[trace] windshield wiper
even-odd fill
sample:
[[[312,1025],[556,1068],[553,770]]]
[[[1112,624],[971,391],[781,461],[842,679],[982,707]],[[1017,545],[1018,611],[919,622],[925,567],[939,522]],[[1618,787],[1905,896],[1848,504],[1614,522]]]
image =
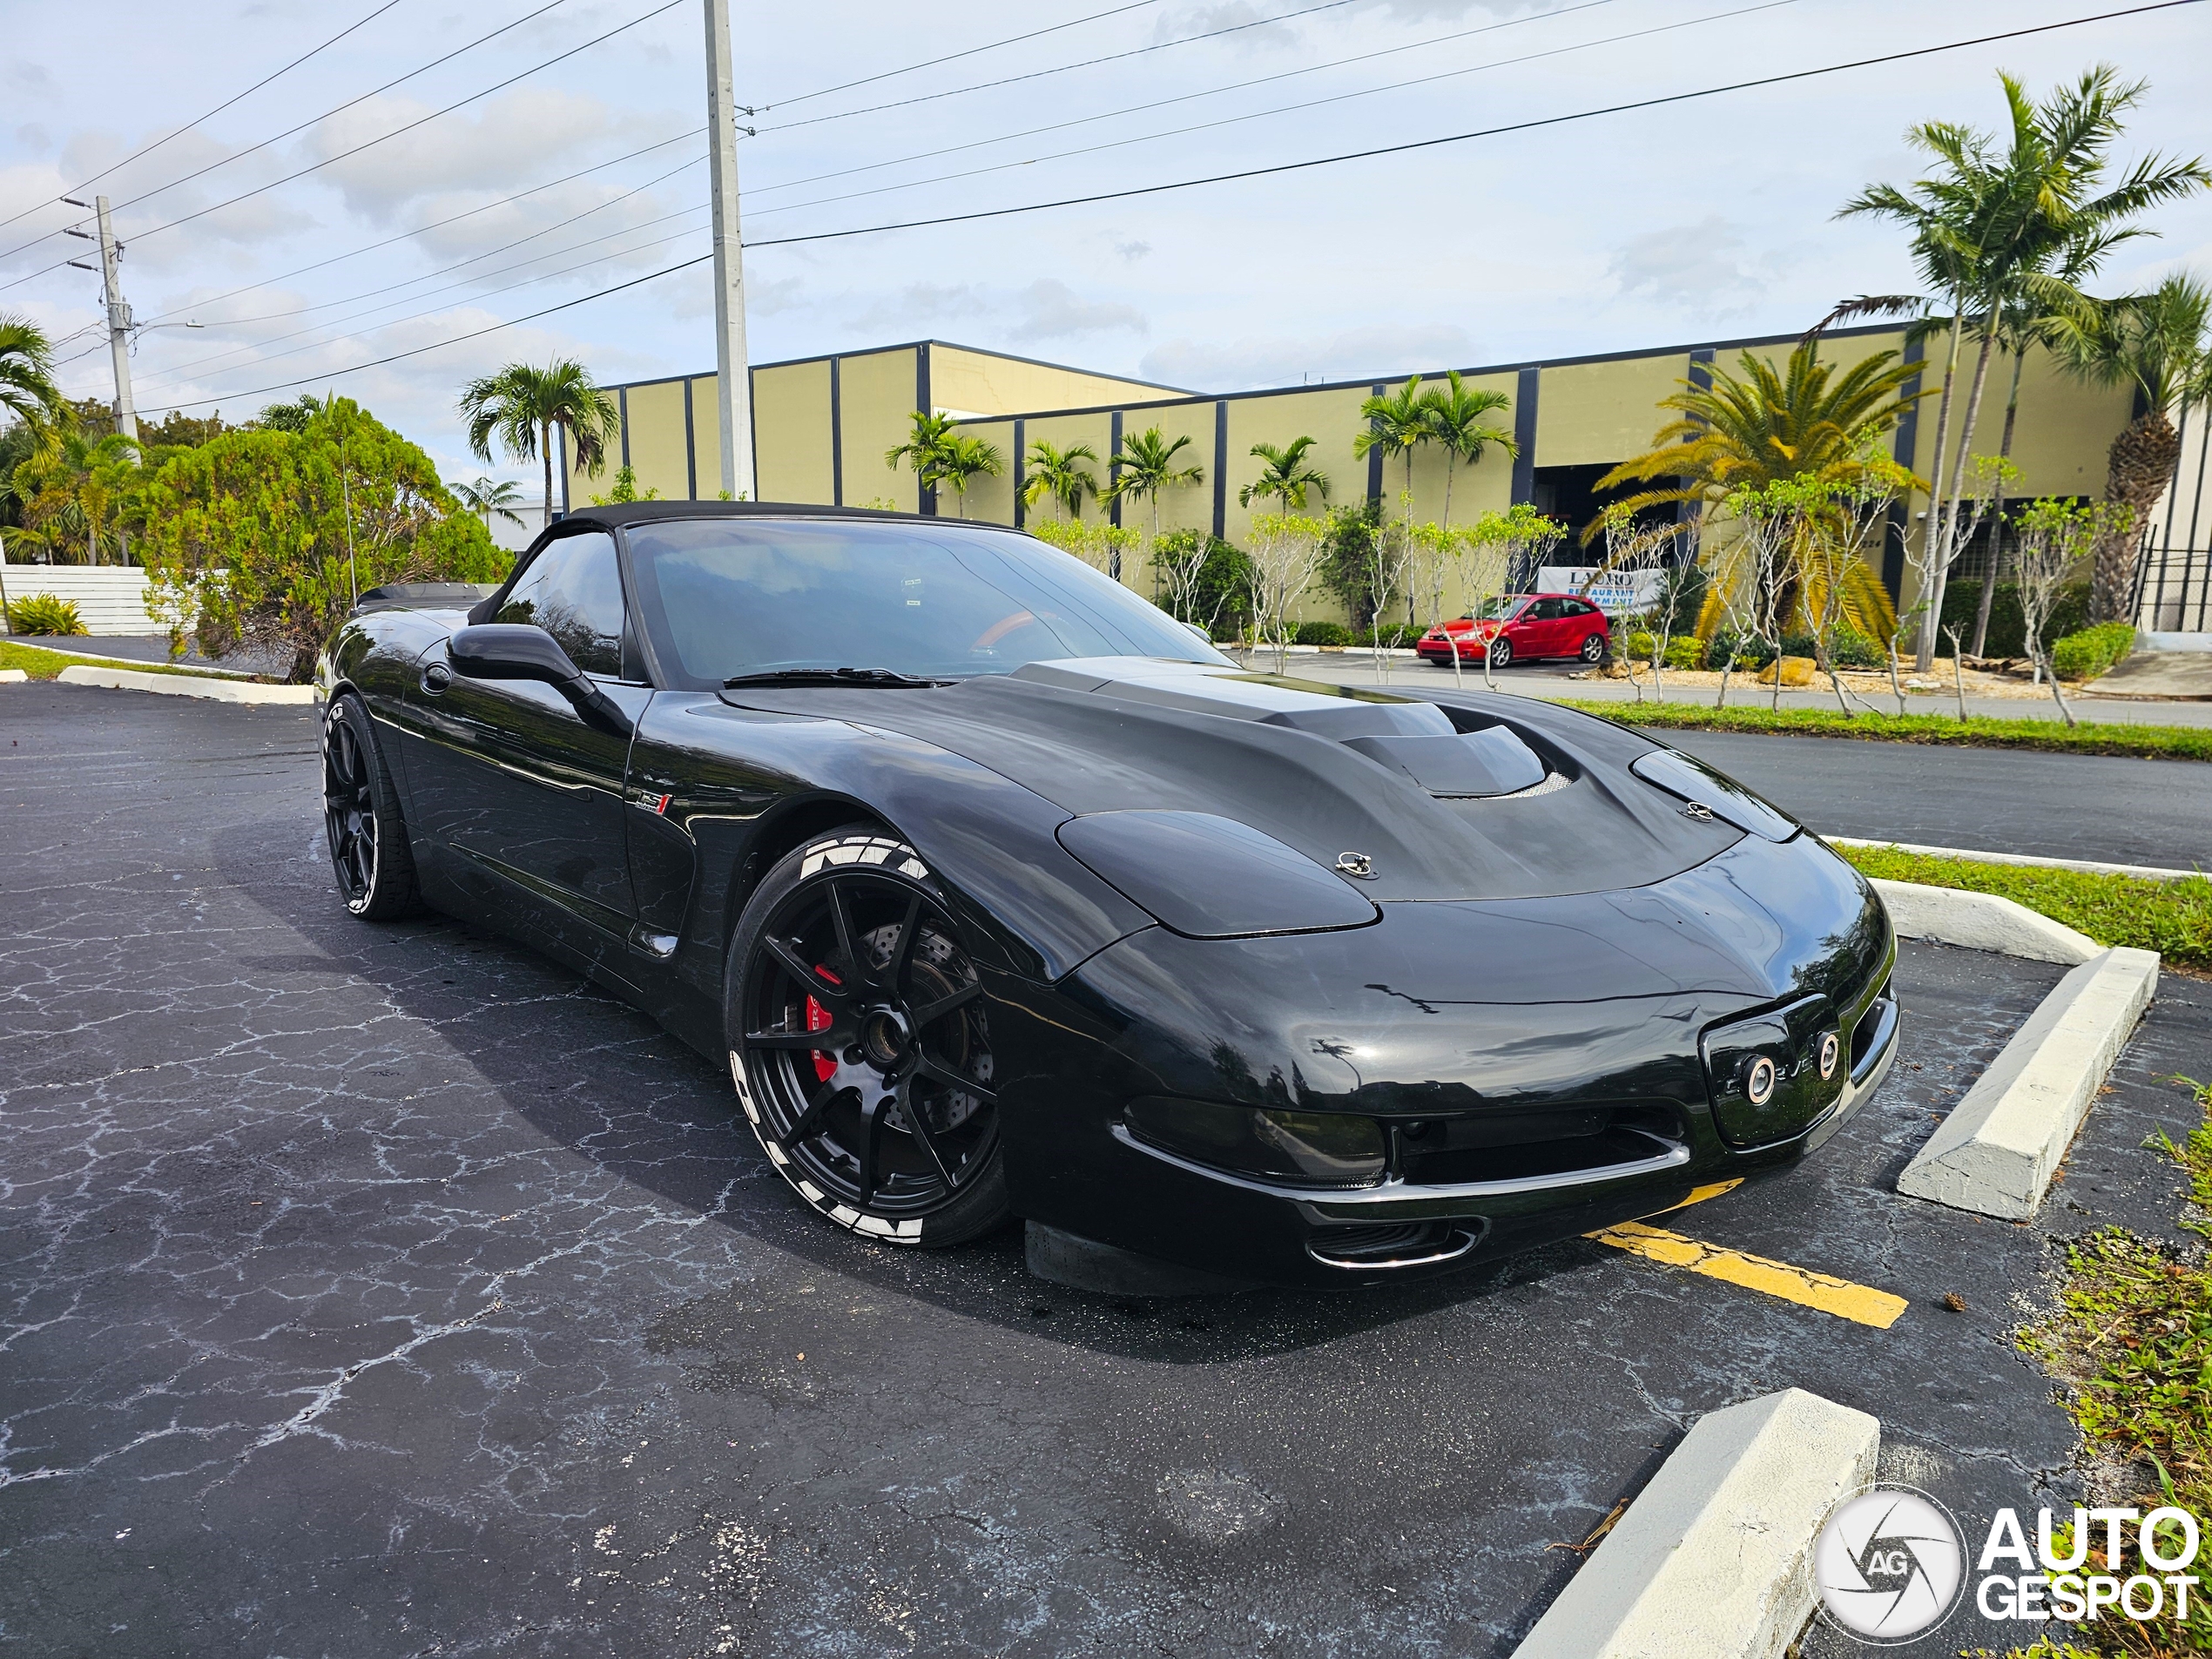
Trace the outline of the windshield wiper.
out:
[[[778,669],[734,676],[723,682],[725,690],[759,685],[834,685],[893,688],[928,688],[954,684],[952,680],[914,677],[885,668],[838,666]]]

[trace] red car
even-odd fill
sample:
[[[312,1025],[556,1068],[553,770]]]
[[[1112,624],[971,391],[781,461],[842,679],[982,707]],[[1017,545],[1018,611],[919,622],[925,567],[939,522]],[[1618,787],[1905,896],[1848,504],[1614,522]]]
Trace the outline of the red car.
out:
[[[1450,666],[1455,648],[1461,661],[1480,663],[1486,641],[1494,666],[1550,658],[1573,657],[1595,664],[1607,654],[1609,627],[1603,611],[1586,599],[1569,594],[1506,595],[1490,600],[1480,610],[1432,629],[1415,647],[1421,658],[1440,666]]]

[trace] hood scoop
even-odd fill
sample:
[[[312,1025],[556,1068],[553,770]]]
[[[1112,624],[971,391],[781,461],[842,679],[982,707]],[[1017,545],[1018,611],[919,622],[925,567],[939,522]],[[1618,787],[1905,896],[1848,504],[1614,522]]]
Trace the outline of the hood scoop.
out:
[[[1432,795],[1442,798],[1479,798],[1513,794],[1544,783],[1548,773],[1542,759],[1507,727],[1495,726],[1451,735],[1355,737],[1345,740],[1346,746],[1406,774]]]

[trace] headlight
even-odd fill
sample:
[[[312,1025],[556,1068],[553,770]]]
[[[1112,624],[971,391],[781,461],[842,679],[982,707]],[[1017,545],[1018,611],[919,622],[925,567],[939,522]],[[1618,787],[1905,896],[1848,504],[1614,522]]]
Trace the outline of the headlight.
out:
[[[1124,1112],[1124,1123],[1136,1138],[1197,1163],[1227,1170],[1305,1184],[1350,1187],[1372,1184],[1381,1177],[1386,1164],[1382,1127],[1372,1118],[1338,1114],[1298,1112],[1149,1096],[1130,1103]]]
[[[1082,815],[1059,826],[1058,840],[1069,853],[1153,917],[1179,934],[1204,939],[1327,930],[1366,925],[1379,919],[1379,911],[1345,880],[1291,847],[1236,820],[1208,813],[1170,811],[1118,811]]]

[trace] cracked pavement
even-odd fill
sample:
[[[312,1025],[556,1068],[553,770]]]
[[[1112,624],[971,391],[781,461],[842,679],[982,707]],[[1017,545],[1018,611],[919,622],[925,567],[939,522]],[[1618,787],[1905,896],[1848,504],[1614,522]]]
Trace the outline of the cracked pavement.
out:
[[[2067,1500],[2079,1486],[2071,1426],[2006,1333],[2045,1309],[2062,1238],[2113,1221],[2171,1237],[2180,1183],[2141,1143],[2195,1116],[2163,1074],[2199,1067],[2212,1040],[2212,985],[2170,975],[2035,1226],[1975,1219],[1896,1196],[1897,1171],[2061,970],[1915,945],[1899,964],[1909,1046],[1888,1087],[1809,1165],[1668,1221],[1689,1235],[1899,1293],[1912,1305],[1885,1332],[1579,1242],[1409,1290],[1146,1302],[1073,1293],[1027,1278],[1016,1233],[944,1253],[875,1249],[805,1214],[759,1158],[715,1069],[564,968],[455,922],[366,926],[342,914],[320,846],[313,714],[35,684],[0,688],[0,795],[7,802],[0,1082],[0,1650],[37,1654],[1006,1654],[1505,1655],[1574,1570],[1579,1542],[1707,1410],[1794,1384],[1882,1417],[1885,1475],[1930,1488],[1974,1528],[1993,1506]],[[2003,1640],[1966,1612],[1923,1645],[1929,1654]]]

